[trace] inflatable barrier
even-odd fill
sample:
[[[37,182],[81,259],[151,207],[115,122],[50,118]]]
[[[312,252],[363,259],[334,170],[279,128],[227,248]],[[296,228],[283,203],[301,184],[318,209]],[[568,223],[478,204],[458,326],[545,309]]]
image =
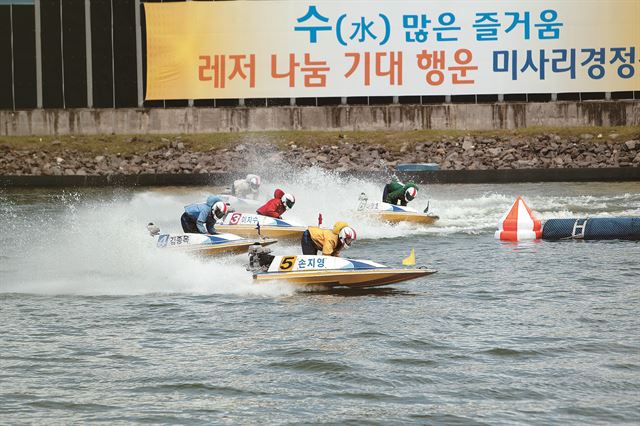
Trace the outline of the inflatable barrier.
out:
[[[640,217],[612,217],[610,218],[598,217],[593,218],[565,219],[550,219],[545,221],[542,231],[542,239],[547,240],[575,239],[594,240],[611,240],[615,239],[624,240],[640,240]]]
[[[605,217],[558,219],[549,219],[542,223],[534,215],[520,195],[509,210],[503,215],[498,225],[498,229],[495,233],[495,238],[504,241],[512,241],[535,240],[539,239],[548,240],[581,239],[586,240],[640,240],[640,217]]]

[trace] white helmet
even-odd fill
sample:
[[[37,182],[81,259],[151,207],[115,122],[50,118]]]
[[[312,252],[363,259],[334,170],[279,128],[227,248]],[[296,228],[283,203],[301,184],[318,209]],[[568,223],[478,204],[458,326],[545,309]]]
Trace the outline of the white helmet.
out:
[[[256,190],[260,187],[261,183],[261,180],[259,176],[249,174],[251,175],[247,175],[247,180],[249,184],[252,189]]]
[[[417,195],[417,188],[413,187],[409,187],[405,192],[405,199],[408,201],[410,201],[414,199]]]
[[[219,219],[223,218],[227,213],[228,209],[227,205],[223,202],[221,201],[217,201],[219,202],[214,203],[211,209],[212,211],[213,216]]]
[[[356,233],[354,229],[350,227],[347,226],[342,229],[339,233],[339,238],[345,248],[349,248],[352,243],[356,240]]]
[[[281,200],[283,204],[287,209],[291,209],[294,206],[295,202],[295,198],[292,194],[286,193],[282,196]]]

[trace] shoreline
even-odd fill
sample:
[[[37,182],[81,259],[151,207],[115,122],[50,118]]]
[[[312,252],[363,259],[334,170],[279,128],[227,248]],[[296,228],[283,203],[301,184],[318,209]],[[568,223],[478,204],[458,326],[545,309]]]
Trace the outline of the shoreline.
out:
[[[429,183],[488,183],[511,182],[640,180],[640,127],[614,128],[526,129],[519,131],[483,132],[335,132],[288,132],[204,135],[142,136],[125,137],[116,135],[49,137],[0,137],[0,186],[85,186],[170,185],[174,183],[192,185],[221,181],[219,175],[226,182],[247,172],[265,175],[313,167],[345,175],[366,176],[387,176],[395,174]],[[402,163],[436,163],[440,170],[431,172],[396,172],[396,166]]]

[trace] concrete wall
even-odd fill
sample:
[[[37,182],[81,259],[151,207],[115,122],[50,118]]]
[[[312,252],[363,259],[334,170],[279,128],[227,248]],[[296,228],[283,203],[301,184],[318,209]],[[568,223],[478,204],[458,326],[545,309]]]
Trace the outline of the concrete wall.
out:
[[[537,169],[468,170],[450,170],[398,173],[398,177],[403,180],[413,180],[419,184],[476,183],[552,182],[585,182],[640,181],[640,167],[627,167],[625,168]],[[117,186],[128,187],[132,186],[223,185],[247,174],[242,172],[232,173],[219,172],[204,174],[151,174],[129,175],[71,176],[20,176],[0,175],[0,188],[7,187],[80,187]],[[387,173],[371,172],[369,173],[344,173],[343,176],[356,176],[362,178],[374,178],[380,180],[387,177]]]
[[[145,109],[75,109],[51,110],[0,111],[0,135],[121,134],[139,134],[204,133],[246,131],[292,130],[388,130],[453,129],[476,130],[509,129],[536,126],[640,126],[640,101],[623,101],[471,104],[412,105],[294,107],[264,107]]]

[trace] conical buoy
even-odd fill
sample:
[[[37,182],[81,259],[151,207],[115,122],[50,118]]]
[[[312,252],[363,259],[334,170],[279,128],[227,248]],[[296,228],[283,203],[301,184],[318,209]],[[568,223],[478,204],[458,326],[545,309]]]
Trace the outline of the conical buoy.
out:
[[[542,226],[541,221],[535,218],[532,212],[520,195],[510,209],[501,219],[498,226],[498,229],[495,234],[495,238],[505,241],[519,241],[540,239],[542,235]]]

